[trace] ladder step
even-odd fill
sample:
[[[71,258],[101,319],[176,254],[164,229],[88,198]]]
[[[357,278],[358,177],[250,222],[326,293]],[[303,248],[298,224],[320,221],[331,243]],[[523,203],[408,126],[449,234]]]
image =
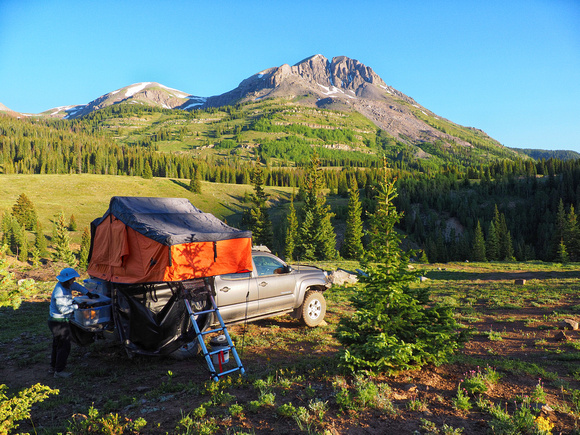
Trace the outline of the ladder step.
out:
[[[194,312],[193,311],[191,315],[196,316],[198,316],[209,313],[215,313],[217,309],[211,309],[207,310]]]
[[[213,351],[208,351],[208,355],[213,355],[217,354],[221,352],[228,352],[235,346],[225,346],[221,349],[220,349]]]
[[[241,369],[241,367],[235,367],[235,368],[219,373],[217,373],[218,378],[219,377],[224,376],[228,374],[232,373]]]
[[[201,335],[205,335],[216,332],[220,332],[224,330],[226,328],[216,328],[218,329],[209,330],[200,332]]]

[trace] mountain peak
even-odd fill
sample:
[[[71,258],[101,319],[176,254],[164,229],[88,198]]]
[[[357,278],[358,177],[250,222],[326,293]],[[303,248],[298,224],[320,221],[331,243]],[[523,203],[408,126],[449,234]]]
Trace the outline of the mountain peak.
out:
[[[84,105],[69,106],[57,108],[50,111],[50,116],[61,117],[63,116],[68,119],[78,118],[91,112],[111,105],[126,102],[133,104],[140,104],[169,109],[190,109],[204,105],[206,98],[193,96],[189,94],[166,86],[156,82],[140,82],[116,90],[108,93]]]

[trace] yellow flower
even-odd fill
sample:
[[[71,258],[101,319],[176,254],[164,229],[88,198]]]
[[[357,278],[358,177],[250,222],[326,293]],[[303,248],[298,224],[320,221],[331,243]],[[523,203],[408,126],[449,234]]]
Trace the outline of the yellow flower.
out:
[[[547,434],[551,434],[551,430],[553,429],[554,425],[549,419],[550,418],[545,418],[541,416],[538,416],[535,420],[536,425],[538,429],[539,430],[543,433]]]

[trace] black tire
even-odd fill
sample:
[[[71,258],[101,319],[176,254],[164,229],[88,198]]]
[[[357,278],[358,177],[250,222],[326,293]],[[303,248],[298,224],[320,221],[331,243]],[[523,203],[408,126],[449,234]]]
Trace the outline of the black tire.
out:
[[[308,291],[305,296],[301,309],[301,319],[304,324],[309,327],[317,327],[324,319],[326,311],[326,302],[322,293],[317,291]]]

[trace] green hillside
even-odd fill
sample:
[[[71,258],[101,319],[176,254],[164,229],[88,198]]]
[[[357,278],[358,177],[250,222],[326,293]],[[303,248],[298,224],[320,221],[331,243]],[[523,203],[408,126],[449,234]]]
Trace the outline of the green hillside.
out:
[[[0,175],[0,214],[11,210],[19,195],[23,193],[31,200],[35,207],[44,230],[47,235],[52,231],[54,216],[63,211],[68,220],[73,213],[79,229],[73,236],[73,241],[78,241],[83,228],[89,225],[91,221],[103,215],[107,209],[111,196],[143,196],[166,197],[185,197],[201,210],[212,214],[234,226],[239,224],[243,210],[248,206],[244,198],[253,188],[249,185],[233,185],[218,183],[202,183],[202,194],[194,194],[187,190],[189,180],[158,178],[148,180],[138,177],[83,174],[81,175]],[[291,193],[291,188],[266,188],[267,193],[271,196],[272,204],[276,204],[279,199],[288,199]]]
[[[417,118],[451,136],[448,140],[414,142],[405,137],[393,137],[378,129],[373,123],[358,112],[323,109],[304,105],[300,97],[293,99],[269,99],[262,101],[189,112],[123,104],[108,107],[92,113],[74,123],[109,137],[122,144],[147,147],[164,152],[188,153],[200,158],[250,159],[256,154],[276,165],[290,166],[305,163],[315,149],[326,165],[338,166],[345,164],[369,167],[384,154],[393,161],[404,159],[417,165],[417,160],[422,160],[421,165],[434,169],[445,164],[454,164],[462,166],[485,164],[497,159],[516,159],[521,157],[512,150],[505,148],[480,130],[460,126],[405,104]],[[471,146],[460,146],[456,142],[467,141]]]

